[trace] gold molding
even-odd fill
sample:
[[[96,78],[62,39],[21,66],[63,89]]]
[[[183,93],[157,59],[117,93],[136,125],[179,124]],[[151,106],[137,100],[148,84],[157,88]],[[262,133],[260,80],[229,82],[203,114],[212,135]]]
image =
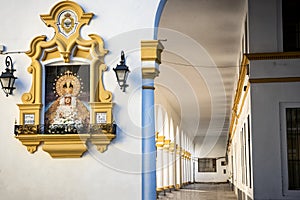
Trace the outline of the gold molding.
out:
[[[101,112],[107,113],[106,114],[106,123],[108,124],[112,124],[113,122],[112,111],[113,107],[113,103],[109,102],[110,103],[96,102],[92,102],[91,104],[90,102],[91,110],[91,122],[92,124],[96,124],[96,113]]]
[[[25,124],[24,121],[24,115],[27,114],[34,114],[34,124],[37,125],[40,123],[40,113],[42,106],[42,104],[17,104],[19,108],[20,112],[19,119],[19,121],[21,125]]]
[[[39,146],[41,142],[38,138],[38,135],[34,135],[28,134],[29,135],[25,134],[27,135],[23,134],[25,135],[19,135],[15,137],[21,141],[23,145],[27,147],[27,151],[31,153],[35,153],[33,152],[37,151],[37,147]]]
[[[242,102],[241,101],[240,102],[243,91],[244,84],[247,72],[247,67],[246,67],[250,60],[265,60],[288,59],[295,59],[300,58],[300,52],[275,52],[271,53],[255,53],[245,54],[242,61],[241,66],[241,70],[237,86],[237,90],[235,95],[234,102],[232,110],[231,123],[230,121],[229,136],[227,145],[227,149],[228,149],[231,143],[233,137],[236,130],[236,125],[238,124],[238,120],[241,114],[242,110],[241,108],[238,114],[238,107],[241,102],[242,107],[243,107],[246,96],[250,87],[250,83],[269,83],[292,82],[300,82],[300,77],[291,77],[269,78],[250,78],[248,83],[247,86]]]
[[[164,143],[165,145],[169,145],[171,141],[172,140],[166,139],[165,138]]]
[[[163,144],[165,140],[165,136],[158,135],[157,138],[157,142],[162,142]]]
[[[87,148],[85,144],[90,135],[86,134],[71,134],[69,135],[38,135],[39,140],[44,142],[42,149],[51,155],[52,158],[77,158],[82,157],[83,153],[87,151]]]
[[[272,83],[287,82],[300,82],[300,77],[283,77],[279,78],[263,78],[249,79],[250,83]]]
[[[177,143],[176,148],[176,154],[180,156],[181,156],[181,148]]]
[[[158,40],[144,40],[146,41],[141,41],[141,60],[144,61],[155,61],[155,62],[160,64],[161,62],[161,54],[164,48],[160,41]]]
[[[145,79],[152,79],[156,78],[159,74],[159,69],[154,65],[162,63],[161,62],[161,54],[164,48],[163,47],[163,46],[159,40],[148,40],[144,41],[141,41],[141,61],[149,61],[153,62],[153,66],[143,66],[142,69],[142,78]],[[149,88],[144,88],[147,89],[151,89]]]
[[[174,185],[170,185],[169,187],[168,185],[169,189],[175,188],[175,186]]]
[[[162,136],[158,135],[156,141],[156,147],[158,148],[162,148],[164,145],[165,136]]]
[[[227,143],[228,148],[231,141],[232,137],[234,133],[235,127],[236,122],[237,124],[238,116],[238,108],[243,91],[243,89],[246,77],[248,72],[248,68],[247,65],[249,64],[249,60],[247,56],[245,55],[244,54],[241,64],[241,70],[239,75],[239,79],[237,84],[237,88],[234,99],[231,117],[231,120],[229,130],[228,145]]]
[[[46,61],[48,60],[60,58],[60,54],[58,49],[59,48],[55,47],[51,49],[46,49],[44,52],[44,54],[42,58],[41,59],[42,61]]]
[[[104,57],[108,51],[104,47],[104,42],[100,36],[93,34],[89,34],[90,40],[83,39],[80,35],[80,30],[82,26],[88,24],[93,16],[93,13],[84,13],[83,9],[77,4],[71,1],[64,1],[57,4],[51,9],[50,14],[40,15],[45,24],[55,29],[55,36],[48,42],[46,36],[39,36],[33,39],[30,46],[30,50],[25,53],[31,58],[31,63],[27,70],[32,76],[32,84],[29,92],[23,94],[22,99],[23,104],[40,105],[42,104],[42,84],[43,76],[42,78],[43,65],[40,61],[50,61],[60,55],[60,57],[65,63],[69,63],[70,59],[77,56],[86,59],[90,61],[91,87],[91,92],[90,96],[91,102],[103,102],[107,103],[112,101],[112,93],[104,89],[102,78],[103,71],[107,71],[107,67],[104,63]],[[74,32],[68,37],[64,36],[58,26],[57,21],[59,21],[59,15],[64,11],[74,12],[78,19],[76,28],[74,26]],[[37,112],[37,123],[41,120],[40,112],[42,107]]]
[[[250,83],[249,81],[246,87],[246,88],[242,101],[240,109],[238,114],[237,115],[237,119],[239,119],[242,113],[243,108],[245,103],[246,98],[250,88]]]
[[[170,144],[170,140],[166,140],[165,138],[164,142],[163,149],[167,151],[169,151]]]
[[[102,153],[107,149],[107,145],[110,144],[111,140],[115,138],[115,134],[60,134],[62,135],[56,134],[20,134],[15,137],[20,140],[23,145],[27,147],[27,149],[30,153],[34,153],[39,145],[43,142],[43,146],[42,149],[46,152],[50,154],[52,158],[78,158],[82,156],[87,150],[86,142],[90,140],[92,144],[96,145],[98,150]]]
[[[107,146],[109,145],[112,140],[113,139],[117,136],[113,134],[92,134],[90,138],[91,143],[95,145],[96,145],[98,151],[102,153],[107,150]]]
[[[153,67],[143,67],[142,70],[142,78],[145,79],[152,79],[156,78],[159,74],[160,72],[157,68]]]
[[[269,53],[255,53],[245,54],[246,58],[250,60],[268,60],[285,59],[295,59],[300,58],[300,52],[273,52]]]
[[[54,37],[49,41],[45,35],[35,37],[31,42],[30,49],[25,54],[31,59],[31,63],[27,70],[32,75],[32,82],[29,91],[22,95],[22,104],[18,104],[20,112],[20,125],[24,125],[24,114],[34,115],[34,125],[39,125],[41,120],[43,85],[43,78],[44,62],[59,61],[64,63],[68,63],[75,58],[83,58],[90,66],[90,99],[92,119],[92,123],[95,123],[95,113],[103,111],[107,113],[107,121],[111,126],[113,122],[112,113],[112,93],[104,88],[102,76],[107,67],[104,63],[104,57],[109,50],[104,49],[104,43],[102,38],[95,34],[90,34],[88,40],[81,38],[80,31],[83,25],[88,25],[93,16],[93,13],[85,13],[83,9],[75,2],[66,0],[58,3],[54,5],[49,14],[44,14],[40,15],[41,19],[48,27],[52,27],[55,31]],[[79,157],[88,149],[85,144],[88,139],[95,145],[100,152],[104,152],[115,135],[106,130],[103,134],[74,134],[76,135],[68,134],[61,135],[55,134],[51,135],[45,134],[25,134],[21,131],[16,137],[27,147],[28,151],[32,153],[36,151],[38,146],[43,143],[43,149],[48,152],[51,156],[56,158]]]
[[[169,150],[170,152],[174,152],[175,148],[175,146],[174,142],[170,142],[169,146]]]

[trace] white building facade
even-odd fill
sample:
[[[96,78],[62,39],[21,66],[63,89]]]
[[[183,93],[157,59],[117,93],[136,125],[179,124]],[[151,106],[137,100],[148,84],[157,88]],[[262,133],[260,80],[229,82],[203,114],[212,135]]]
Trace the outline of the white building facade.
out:
[[[292,1],[255,1],[249,0],[245,22],[242,52],[244,56],[241,60],[240,74],[233,109],[227,153],[229,180],[235,187],[236,193],[239,199],[253,199],[257,200],[270,199],[299,199],[300,195],[299,186],[299,133],[299,97],[298,91],[300,87],[299,78],[299,47],[297,42],[299,35],[295,27],[299,20],[294,9],[300,4]]]

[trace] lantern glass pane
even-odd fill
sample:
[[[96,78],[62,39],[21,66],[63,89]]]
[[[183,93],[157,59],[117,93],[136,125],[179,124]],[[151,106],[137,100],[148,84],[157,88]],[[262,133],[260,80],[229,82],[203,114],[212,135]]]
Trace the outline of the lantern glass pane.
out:
[[[2,79],[1,77],[1,82],[2,88],[6,88],[9,87],[10,78],[8,77],[3,77]]]
[[[122,82],[125,80],[125,70],[118,70],[117,73],[119,81]]]

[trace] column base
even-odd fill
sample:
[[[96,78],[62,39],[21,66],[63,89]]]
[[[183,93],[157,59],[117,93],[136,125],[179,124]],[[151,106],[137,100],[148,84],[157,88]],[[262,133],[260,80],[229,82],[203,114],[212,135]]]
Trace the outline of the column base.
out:
[[[174,185],[170,185],[169,187],[168,185],[169,189],[172,189],[176,187]]]

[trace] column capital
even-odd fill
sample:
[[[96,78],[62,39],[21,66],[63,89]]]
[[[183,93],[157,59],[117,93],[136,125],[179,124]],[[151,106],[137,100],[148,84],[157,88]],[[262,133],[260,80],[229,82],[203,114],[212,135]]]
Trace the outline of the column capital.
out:
[[[143,67],[142,70],[142,78],[145,79],[153,79],[158,76],[159,72],[159,69],[158,69],[154,67]]]
[[[159,40],[143,40],[145,41],[141,41],[141,51],[142,71],[142,78],[145,79],[153,79],[157,77],[159,73],[159,67],[158,67],[161,62],[161,54],[163,50],[163,46]]]
[[[158,135],[156,142],[156,146],[157,148],[160,147],[162,148],[164,146],[164,142],[165,136],[162,136]]]
[[[161,62],[161,54],[164,48],[160,41],[158,40],[145,40],[141,41],[141,60],[144,61],[155,61],[155,62],[160,64]]]

